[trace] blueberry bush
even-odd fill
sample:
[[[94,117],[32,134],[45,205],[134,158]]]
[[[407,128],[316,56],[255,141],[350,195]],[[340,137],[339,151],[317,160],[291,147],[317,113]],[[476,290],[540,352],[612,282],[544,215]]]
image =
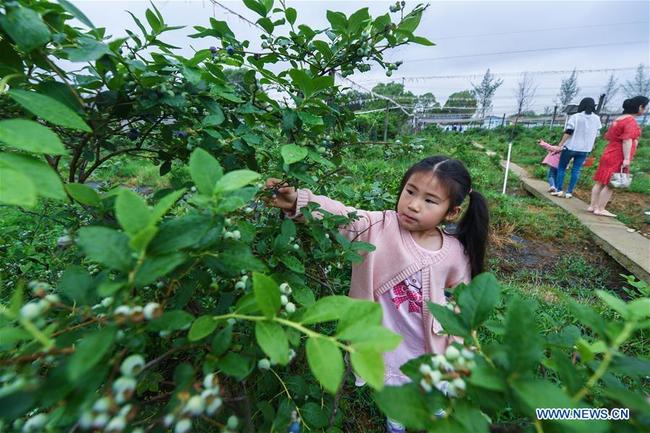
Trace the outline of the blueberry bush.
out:
[[[240,41],[225,22],[212,19],[190,36],[204,47],[186,59],[162,39],[171,30],[155,6],[142,19],[132,16],[138,31],[127,31],[128,37],[111,40],[69,1],[21,0],[0,4],[0,171],[0,203],[27,211],[41,205],[57,211],[50,216],[67,231],[57,239],[56,263],[42,251],[27,251],[32,266],[13,266],[0,294],[0,431],[22,432],[57,431],[149,432],[234,431],[340,432],[346,429],[341,400],[355,398],[347,384],[354,373],[368,382],[380,411],[416,430],[477,433],[496,428],[491,419],[505,407],[530,431],[643,431],[650,425],[648,403],[641,393],[647,386],[648,360],[623,355],[621,348],[636,332],[650,327],[650,297],[642,282],[626,302],[604,291],[598,294],[618,315],[607,321],[585,305],[575,304],[576,325],[546,335],[535,327],[535,305],[516,297],[503,306],[500,287],[492,274],[483,274],[455,291],[455,304],[428,306],[449,333],[463,337],[465,346],[451,346],[446,353],[414,360],[403,368],[414,382],[402,387],[384,387],[382,353],[397,347],[401,338],[382,327],[380,305],[346,297],[344,267],[362,260],[375,246],[346,237],[337,230],[355,215],[314,215],[317,205],[304,207],[305,224],[297,224],[264,205],[263,177],[272,176],[325,193],[345,173],[344,156],[364,151],[350,122],[355,117],[339,103],[341,90],[332,77],[367,71],[373,62],[390,72],[400,65],[385,62],[383,52],[406,43],[433,44],[414,34],[426,6],[419,5],[407,11],[404,2],[393,4],[387,14],[372,18],[365,7],[349,16],[329,10],[327,29],[313,29],[298,22],[297,10],[272,0],[244,0],[263,32],[262,51],[252,51],[249,40]],[[95,189],[86,184],[101,166],[122,155],[155,161],[162,175],[181,165],[191,179],[145,197],[128,188]],[[604,407],[630,407],[631,420],[582,423],[536,421],[534,407]],[[369,187],[365,200],[379,208],[390,205],[390,195],[377,184]],[[280,91],[292,100],[281,104],[272,91]],[[410,150],[420,153],[424,145],[413,139]],[[284,66],[280,73],[269,70],[269,65]],[[54,272],[39,273],[48,264]]]

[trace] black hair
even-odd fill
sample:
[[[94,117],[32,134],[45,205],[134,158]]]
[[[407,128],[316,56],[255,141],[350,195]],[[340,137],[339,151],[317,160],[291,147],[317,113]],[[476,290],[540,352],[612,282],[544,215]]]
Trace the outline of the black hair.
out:
[[[489,216],[487,201],[483,195],[472,189],[471,177],[468,170],[461,161],[440,155],[425,158],[412,166],[407,170],[402,179],[395,208],[397,211],[397,204],[407,182],[414,173],[432,173],[448,192],[450,201],[449,210],[461,205],[465,198],[469,195],[469,206],[457,225],[457,230],[453,235],[462,243],[470,261],[472,278],[484,271],[484,262],[488,236]]]
[[[629,99],[626,99],[623,103],[623,114],[630,114],[634,115],[639,113],[640,107],[644,107],[648,105],[649,98],[644,96],[639,95]]]
[[[581,100],[578,106],[577,112],[584,112],[589,115],[596,111],[596,105],[594,99],[589,97],[586,97]]]

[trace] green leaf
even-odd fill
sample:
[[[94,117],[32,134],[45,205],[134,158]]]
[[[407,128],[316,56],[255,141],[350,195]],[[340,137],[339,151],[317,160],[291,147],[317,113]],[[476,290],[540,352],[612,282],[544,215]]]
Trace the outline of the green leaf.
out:
[[[432,302],[427,302],[427,305],[432,315],[441,325],[446,333],[466,338],[470,338],[471,334],[470,329],[466,326],[461,317],[446,307]]]
[[[167,274],[183,263],[184,263],[187,257],[181,253],[172,253],[160,256],[147,257],[138,271],[135,278],[135,284],[138,286],[144,286],[153,283],[157,279]]]
[[[436,44],[430,41],[426,38],[418,36],[412,36],[414,37],[409,37],[409,41],[420,45],[427,46],[435,46]]]
[[[130,270],[133,261],[131,255],[132,251],[129,246],[129,239],[125,234],[106,227],[92,226],[94,227],[84,227],[79,230],[79,236],[78,243],[85,252],[89,259],[102,264],[109,268],[126,272]]]
[[[188,336],[189,341],[197,341],[202,339],[208,336],[214,332],[216,328],[218,323],[213,316],[204,315],[200,317],[195,320],[191,327],[189,331]]]
[[[194,320],[194,316],[182,310],[173,310],[171,311],[166,311],[159,317],[151,321],[147,327],[152,331],[169,331],[182,330]]]
[[[291,25],[295,24],[296,19],[297,17],[297,13],[296,9],[289,7],[285,10],[285,15],[287,20]]]
[[[288,144],[281,147],[281,154],[284,161],[287,165],[300,161],[307,157],[308,153],[307,149],[297,145],[293,144]]]
[[[85,373],[102,360],[105,355],[109,352],[113,344],[117,331],[116,327],[110,326],[97,331],[85,334],[83,339],[76,347],[75,351],[68,361],[67,366],[67,374],[69,379],[74,382],[84,378]]]
[[[219,179],[216,185],[216,192],[223,192],[235,190],[243,187],[251,183],[261,176],[257,173],[250,170],[242,169],[244,170],[235,170],[227,173]]]
[[[267,12],[265,8],[261,3],[256,0],[244,0],[244,4],[245,4],[247,8],[255,12],[261,16],[264,17],[266,16]]]
[[[477,366],[472,370],[472,374],[465,380],[469,383],[477,387],[483,388],[494,391],[504,391],[506,388],[506,384],[499,371],[485,362],[482,358],[476,359]]]
[[[404,18],[398,26],[399,29],[406,31],[411,33],[416,30],[419,24],[421,19],[422,13],[421,11],[409,14]]]
[[[145,251],[148,245],[156,235],[159,229],[155,226],[150,226],[144,228],[137,233],[131,236],[129,244],[133,250],[139,253]]]
[[[136,193],[128,189],[122,189],[117,197],[115,205],[117,220],[125,231],[132,236],[148,226],[151,219],[151,214],[145,201]]]
[[[312,77],[308,75],[308,73],[302,70],[296,69],[290,69],[289,74],[292,79],[293,84],[300,90],[301,90],[305,98],[309,97],[313,92],[313,86],[312,81],[313,81]]]
[[[305,325],[337,320],[338,320],[354,300],[346,296],[328,296],[318,300],[315,304],[305,310],[300,319],[300,323]]]
[[[0,141],[11,147],[34,153],[56,155],[65,155],[67,151],[57,135],[48,128],[36,122],[23,119],[0,120]]]
[[[70,183],[65,185],[65,187],[69,195],[76,201],[83,204],[95,207],[99,206],[101,201],[100,197],[95,190],[83,184]]]
[[[162,223],[156,236],[148,246],[150,255],[159,255],[176,251],[193,246],[199,243],[212,227],[213,222],[210,216],[191,214],[186,216],[171,219]]]
[[[6,16],[0,16],[0,24],[4,30],[18,46],[22,50],[28,53],[34,49],[44,45],[50,40],[51,34],[39,13],[31,9],[20,6],[16,7],[8,8]]]
[[[354,33],[358,31],[363,27],[365,27],[370,20],[370,16],[368,12],[368,8],[366,7],[358,10],[351,15],[348,20],[348,29],[350,33]]]
[[[159,19],[156,16],[150,9],[147,9],[145,13],[146,18],[152,29],[155,33],[160,33],[161,30],[163,26]]]
[[[300,111],[297,114],[304,124],[312,126],[315,126],[324,125],[324,123],[322,117],[313,114],[308,112]]]
[[[45,95],[37,93],[14,89],[8,92],[9,96],[26,109],[41,118],[51,123],[68,128],[79,130],[86,132],[92,132],[92,130],[80,116],[66,105],[57,100]]]
[[[369,384],[369,385],[375,389],[380,390],[384,387],[384,364],[382,356],[380,352],[369,350],[363,351],[356,351],[351,354],[350,358],[355,372]]]
[[[0,170],[0,203],[31,208],[37,204],[37,191],[36,187],[30,178],[21,172],[8,168],[2,167]]]
[[[338,12],[328,10],[326,13],[327,20],[328,20],[331,26],[332,30],[339,31],[343,31],[348,27],[347,19],[344,13]]]
[[[305,269],[303,263],[301,263],[299,259],[293,256],[285,254],[280,257],[280,261],[284,264],[292,271],[301,274],[305,274]]]
[[[285,366],[289,360],[289,348],[287,335],[281,326],[274,322],[269,322],[257,321],[255,327],[255,334],[258,344],[263,351],[270,357],[271,361]]]
[[[190,174],[200,193],[208,196],[212,196],[218,181],[223,177],[223,169],[216,159],[206,151],[198,147],[191,155],[189,164]]]
[[[72,62],[86,62],[95,61],[106,55],[114,56],[114,55],[107,45],[95,39],[88,37],[79,37],[77,40],[77,46],[62,50],[68,55],[68,60]]]
[[[213,355],[219,356],[226,352],[230,346],[232,340],[233,328],[231,325],[228,325],[214,336],[211,345],[211,350]]]
[[[280,299],[280,291],[276,282],[271,278],[263,274],[257,272],[253,272],[253,290],[258,306],[267,318],[272,318],[279,309],[281,304]]]
[[[379,407],[385,415],[406,425],[406,427],[416,430],[424,430],[429,428],[435,419],[434,411],[427,404],[417,384],[409,383],[400,387],[390,386],[385,386],[382,390],[375,393],[374,398]]]
[[[315,377],[328,392],[335,394],[343,378],[344,368],[343,359],[339,348],[329,339],[318,337],[309,337],[306,346],[306,353],[309,366]]]
[[[77,265],[70,265],[65,270],[58,286],[58,290],[68,299],[78,305],[89,305],[97,299],[93,290],[94,288],[93,279],[86,269]]]
[[[14,153],[0,153],[0,169],[11,169],[19,171],[29,177],[32,181],[36,188],[38,195],[59,200],[65,200],[67,197],[61,181],[56,172],[45,162],[26,155]]]
[[[629,314],[628,308],[625,302],[619,298],[605,291],[601,290],[596,290],[596,295],[602,299],[608,306],[618,312],[624,319],[628,318]]]
[[[229,352],[217,364],[218,368],[225,374],[241,381],[253,370],[253,366],[250,358],[244,357],[236,353]]]
[[[509,304],[506,313],[504,343],[507,348],[507,355],[509,363],[508,371],[523,374],[529,373],[537,365],[543,354],[541,345],[542,340],[537,328],[537,317],[535,304],[531,301],[522,299],[516,295]]]
[[[59,4],[68,12],[77,18],[81,22],[87,26],[94,29],[95,27],[92,22],[88,19],[86,15],[70,2],[66,0],[58,0]]]
[[[476,329],[485,321],[500,302],[500,288],[493,274],[489,273],[483,273],[473,278],[470,284],[462,289],[458,297],[458,302],[463,320],[472,330]]]
[[[171,192],[163,197],[159,201],[154,207],[151,213],[151,223],[157,224],[162,218],[183,195],[184,195],[186,191],[184,188],[179,190]]]
[[[348,327],[344,333],[337,336],[337,338],[350,341],[355,349],[363,351],[369,350],[379,352],[385,352],[393,350],[397,348],[402,340],[401,336],[380,325],[373,326],[360,326]]]

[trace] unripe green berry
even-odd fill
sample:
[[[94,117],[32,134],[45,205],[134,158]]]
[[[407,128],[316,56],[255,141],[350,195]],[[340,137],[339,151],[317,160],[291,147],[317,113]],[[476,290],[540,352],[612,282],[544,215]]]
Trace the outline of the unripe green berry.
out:
[[[181,420],[177,422],[174,429],[174,433],[186,433],[191,429],[192,425],[192,423],[190,419],[181,419]]]
[[[457,348],[453,346],[449,346],[446,350],[445,352],[445,356],[449,361],[453,361],[459,357],[460,356],[460,352]]]
[[[120,369],[121,372],[124,376],[133,377],[137,375],[141,372],[145,365],[145,361],[143,357],[137,353],[126,358],[122,363]]]

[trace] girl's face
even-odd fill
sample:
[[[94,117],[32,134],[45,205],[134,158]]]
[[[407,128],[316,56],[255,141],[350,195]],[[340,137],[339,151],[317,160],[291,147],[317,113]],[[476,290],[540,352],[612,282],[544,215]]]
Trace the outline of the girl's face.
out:
[[[398,201],[397,209],[399,222],[409,231],[428,231],[434,229],[447,218],[452,219],[460,212],[460,205],[450,209],[450,199],[446,190],[440,183],[437,178],[430,173],[418,172],[411,175],[406,183]]]

